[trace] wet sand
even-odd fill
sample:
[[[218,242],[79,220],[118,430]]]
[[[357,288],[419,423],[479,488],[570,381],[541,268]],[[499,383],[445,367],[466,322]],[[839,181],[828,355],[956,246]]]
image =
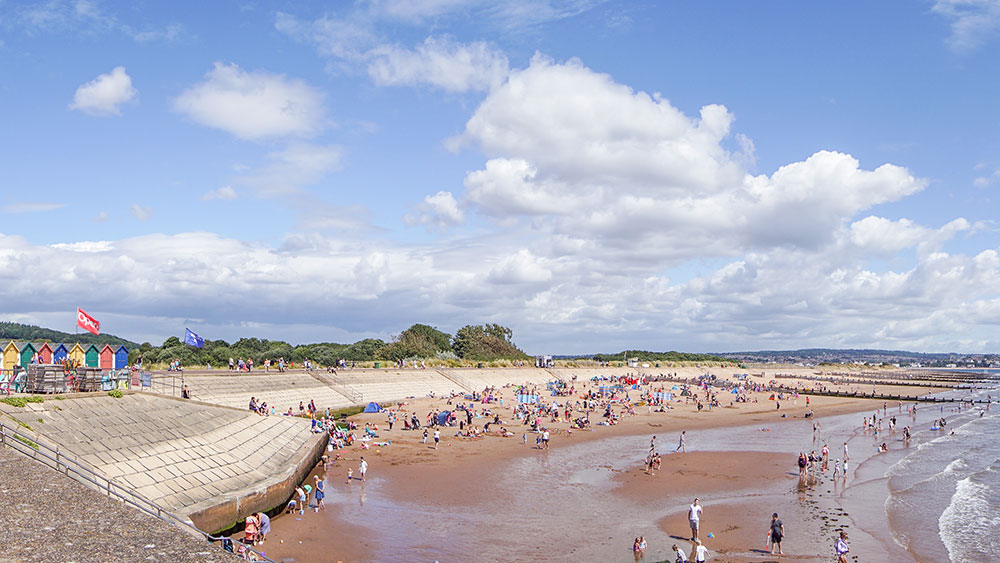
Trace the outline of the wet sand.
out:
[[[339,452],[345,456],[326,472],[328,509],[323,513],[275,517],[265,551],[277,561],[367,561],[385,559],[385,542],[411,540],[427,531],[427,545],[416,542],[413,561],[456,560],[454,546],[440,546],[442,536],[509,550],[508,560],[590,560],[587,545],[565,545],[557,532],[543,529],[523,537],[500,537],[505,529],[524,531],[508,521],[537,516],[540,527],[573,525],[563,512],[574,510],[602,510],[602,499],[570,496],[550,505],[545,487],[593,486],[608,492],[618,510],[649,514],[666,506],[674,513],[648,521],[666,535],[658,538],[659,544],[688,533],[685,510],[694,496],[701,496],[711,512],[704,521],[716,537],[706,541],[718,561],[769,560],[760,552],[771,511],[796,516],[809,499],[787,494],[797,479],[793,455],[763,451],[698,451],[698,430],[751,425],[758,432],[744,437],[733,449],[758,441],[754,449],[767,449],[766,444],[790,422],[809,431],[804,398],[783,402],[780,411],[761,393],[757,402],[697,412],[694,404],[675,403],[675,408],[665,413],[650,413],[642,406],[619,425],[569,433],[565,423],[547,423],[553,430],[551,453],[534,449],[534,434],[528,431],[529,445],[522,444],[523,426],[511,424],[509,405],[496,409],[515,437],[455,438],[456,427],[443,429],[439,450],[420,443],[421,432],[385,429],[385,414],[354,416],[361,426],[367,421],[379,424],[379,441],[392,440],[392,445],[361,451],[356,446]],[[827,522],[843,516],[831,500],[823,506],[797,516],[804,520],[815,519],[809,542],[795,541],[797,551],[781,560],[814,560],[829,553]],[[875,401],[816,396],[810,404],[817,417],[874,411]],[[680,429],[689,430],[688,454],[664,455],[662,468],[655,476],[645,475],[640,465],[651,435],[657,434],[657,449],[665,454],[675,449]],[[420,418],[433,408],[450,409],[445,399],[419,399],[402,406]],[[369,483],[346,482],[347,467],[355,470],[362,454],[370,464]],[[596,542],[594,548],[616,554],[618,538],[613,534]],[[522,495],[538,486],[541,491],[536,503],[525,506]],[[467,553],[460,560],[492,560],[487,554]],[[510,482],[509,474],[524,475],[524,489]],[[632,445],[625,457],[615,451],[620,442]],[[571,467],[549,468],[548,458]],[[621,560],[631,560],[631,551],[624,545]],[[454,530],[449,530],[449,514],[455,515]],[[619,514],[607,514],[608,519],[628,520]],[[668,544],[656,553],[666,559]],[[540,465],[522,469],[525,463]]]

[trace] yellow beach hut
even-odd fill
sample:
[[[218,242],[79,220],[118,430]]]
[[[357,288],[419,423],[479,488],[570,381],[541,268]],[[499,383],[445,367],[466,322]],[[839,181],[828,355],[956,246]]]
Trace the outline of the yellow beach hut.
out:
[[[2,367],[4,371],[11,370],[13,369],[15,365],[19,364],[20,356],[20,351],[15,342],[11,341],[3,348],[2,357]]]
[[[83,366],[85,363],[85,350],[79,343],[75,343],[69,352],[69,357],[74,366]]]

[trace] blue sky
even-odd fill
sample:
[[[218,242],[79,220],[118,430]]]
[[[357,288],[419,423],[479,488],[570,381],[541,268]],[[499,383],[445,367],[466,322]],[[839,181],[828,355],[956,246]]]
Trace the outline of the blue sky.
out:
[[[156,343],[189,327],[207,338],[263,337],[302,342],[387,338],[418,321],[452,332],[466,323],[497,322],[513,327],[516,341],[529,352],[580,353],[634,348],[715,351],[816,346],[903,348],[930,351],[996,351],[1000,278],[995,193],[1000,187],[997,93],[1000,2],[990,0],[812,3],[394,0],[329,3],[0,1],[0,317],[71,331],[76,305],[102,320],[105,331]]]

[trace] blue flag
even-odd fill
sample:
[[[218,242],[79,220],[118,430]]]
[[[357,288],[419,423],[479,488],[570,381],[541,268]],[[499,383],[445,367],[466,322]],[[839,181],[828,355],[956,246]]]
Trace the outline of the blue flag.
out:
[[[203,347],[204,343],[204,339],[193,332],[189,329],[185,328],[186,332],[184,340],[185,343],[199,348]]]

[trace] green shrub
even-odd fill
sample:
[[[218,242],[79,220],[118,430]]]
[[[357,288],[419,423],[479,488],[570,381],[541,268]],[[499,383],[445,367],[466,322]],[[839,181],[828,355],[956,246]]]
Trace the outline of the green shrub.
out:
[[[115,390],[108,391],[108,395],[114,398],[122,398],[124,395],[122,391],[117,389],[113,389]]]
[[[29,396],[27,397],[5,397],[0,400],[0,402],[16,407],[24,407],[28,403],[44,403],[44,398],[40,396]]]
[[[28,446],[34,449],[38,450],[38,444],[31,440],[27,438],[23,437],[19,435],[15,435],[14,438]]]

